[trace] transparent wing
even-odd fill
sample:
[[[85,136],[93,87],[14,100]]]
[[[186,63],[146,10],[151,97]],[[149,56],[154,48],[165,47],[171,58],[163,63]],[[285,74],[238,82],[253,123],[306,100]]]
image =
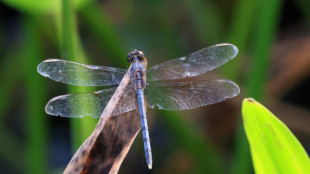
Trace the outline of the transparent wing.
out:
[[[128,85],[125,90],[123,94],[121,96],[119,102],[116,106],[112,114],[112,116],[116,116],[121,114],[127,112],[131,111],[135,109],[138,103],[137,98],[136,91],[134,90],[133,89],[131,85]]]
[[[154,66],[147,70],[147,80],[151,81],[164,80],[182,79],[183,78],[196,76],[202,74],[206,72],[214,69],[224,64],[229,60],[233,58],[237,55],[238,51],[237,47],[231,44],[223,43],[224,44],[219,44],[209,47],[200,50],[183,57],[176,59],[171,60]]]
[[[90,65],[86,65],[75,62],[58,59],[47,59],[39,64],[37,68],[38,73],[55,81],[73,85],[84,86],[106,86],[115,85],[119,84],[123,77],[126,72],[126,70],[110,67]]]
[[[94,118],[99,118],[104,109],[114,93],[117,88],[112,88],[94,92],[89,92],[63,95],[52,98],[47,104],[45,108],[46,113],[50,115],[65,117],[72,117],[70,118],[79,117],[90,116]],[[121,114],[132,110],[136,108],[136,103],[135,91],[127,88],[121,98],[120,102],[114,110],[112,116],[120,115]]]
[[[145,92],[148,106],[152,108],[156,106],[160,109],[169,110],[181,110],[190,109],[202,106],[213,104],[235,96],[240,93],[239,87],[233,82],[229,80],[221,80],[207,80],[191,82],[149,82],[147,87],[145,88]]]

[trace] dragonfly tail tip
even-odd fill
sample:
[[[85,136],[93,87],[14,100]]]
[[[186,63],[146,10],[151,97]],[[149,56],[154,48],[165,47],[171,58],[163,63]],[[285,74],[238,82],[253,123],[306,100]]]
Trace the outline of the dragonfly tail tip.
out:
[[[152,169],[152,159],[148,159],[150,160],[147,160],[148,169]]]
[[[148,169],[152,169],[152,164],[148,164]]]

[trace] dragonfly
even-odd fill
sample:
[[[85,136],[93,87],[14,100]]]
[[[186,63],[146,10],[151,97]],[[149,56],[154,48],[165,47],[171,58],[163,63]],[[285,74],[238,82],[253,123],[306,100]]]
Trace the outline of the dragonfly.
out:
[[[147,69],[145,65],[147,60],[143,52],[135,49],[128,53],[127,60],[131,65],[129,70],[130,76],[130,83],[123,93],[120,102],[110,116],[116,116],[139,108],[141,122],[146,162],[150,170],[152,167],[152,154],[147,121],[146,106],[150,108],[158,108],[164,110],[184,110],[191,109],[220,102],[230,98],[234,97],[240,93],[240,89],[237,84],[230,80],[222,79],[194,80],[187,80],[193,77],[203,74],[219,67],[235,57],[238,52],[237,46],[227,43],[221,43],[199,50],[188,55],[159,64]],[[55,81],[67,84],[81,86],[107,86],[112,87],[95,92],[87,92],[63,95],[52,98],[46,105],[45,110],[48,115],[74,118],[79,117],[90,116],[98,119],[127,71],[123,69],[105,66],[87,65],[71,61],[56,59],[47,59],[39,64],[37,68],[38,73]],[[85,105],[91,105],[90,110],[86,107],[82,109],[80,108]]]

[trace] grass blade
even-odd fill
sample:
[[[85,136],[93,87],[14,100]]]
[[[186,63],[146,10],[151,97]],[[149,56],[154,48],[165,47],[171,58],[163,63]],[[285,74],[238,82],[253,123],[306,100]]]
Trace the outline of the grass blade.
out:
[[[72,0],[62,0],[62,21],[61,25],[62,39],[61,44],[62,42],[62,48],[63,57],[70,60],[83,63],[87,63],[87,59],[84,55],[82,48],[79,44],[79,39],[76,25],[75,10],[73,5]],[[72,119],[71,122],[72,127],[73,145],[74,149],[77,149],[86,139],[90,135],[94,128],[98,120],[87,117],[82,119]],[[83,87],[70,86],[69,89],[70,93],[75,93],[85,91],[85,88]],[[81,110],[84,107],[93,107],[88,105],[86,106],[81,106]]]
[[[247,83],[248,96],[249,95],[259,99],[262,99],[264,95],[264,86],[267,81],[267,77],[270,55],[269,54],[275,32],[278,19],[277,17],[279,14],[280,0],[274,0],[270,1],[268,0],[264,0],[262,1],[258,1],[251,5],[255,5],[256,14],[252,17],[256,17],[256,23],[253,23],[253,25],[256,29],[255,36],[253,37],[254,43],[251,43],[254,45],[253,58],[250,69],[251,69]],[[232,173],[243,173],[245,174],[250,173],[250,168],[249,164],[250,158],[249,154],[244,131],[239,127],[236,144],[235,154],[236,158],[232,166]],[[243,49],[242,47],[246,45],[244,41],[241,46],[241,50]],[[242,40],[245,41],[245,38]]]
[[[37,64],[41,61],[40,50],[39,35],[35,25],[29,16],[28,18],[25,19],[25,43],[23,65],[25,74],[26,84],[27,104],[26,119],[26,132],[27,136],[26,147],[26,173],[47,173],[47,129],[48,131],[47,124],[46,115],[44,112],[44,103],[46,100],[45,86],[41,77],[37,74],[36,70]]]
[[[80,9],[81,16],[82,16],[89,27],[90,30],[99,38],[101,46],[102,46],[104,50],[102,50],[108,54],[109,55],[105,55],[104,58],[111,61],[117,62],[120,68],[121,67],[128,67],[129,64],[126,60],[126,53],[130,50],[124,50],[124,46],[121,41],[121,40],[115,31],[110,23],[111,23],[108,19],[107,15],[101,10],[99,2],[93,2]],[[97,17],[100,16],[100,18]]]

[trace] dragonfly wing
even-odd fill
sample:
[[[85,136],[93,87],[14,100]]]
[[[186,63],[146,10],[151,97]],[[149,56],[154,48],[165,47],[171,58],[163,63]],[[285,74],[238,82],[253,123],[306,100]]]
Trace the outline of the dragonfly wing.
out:
[[[229,60],[233,58],[237,55],[238,51],[237,47],[231,44],[223,43],[208,47],[200,50],[183,57],[176,59],[171,60],[154,66],[147,70],[147,80],[151,81],[166,80],[170,80],[179,79],[196,76],[202,74],[206,72],[214,69],[224,64]]]
[[[79,117],[90,116],[94,118],[99,118],[104,109],[114,93],[117,88],[112,88],[94,92],[90,92],[71,94],[63,95],[52,98],[46,105],[45,110],[47,114],[57,116],[74,118]],[[118,105],[113,112],[112,116],[120,115],[121,114],[135,109],[135,102],[123,103],[129,101],[128,97],[132,96],[133,90],[127,90],[121,98],[125,98],[124,102],[121,100]]]
[[[137,97],[135,89],[134,91],[131,85],[128,85],[124,91],[124,92],[121,96],[119,101],[114,110],[112,113],[112,116],[120,115],[120,114],[131,111],[135,109],[137,104],[138,104]]]
[[[222,80],[219,79],[215,80],[207,80],[191,82],[149,82],[147,87],[145,88],[147,101],[149,107],[154,108],[156,105],[159,109],[168,110],[180,110],[191,109],[202,106],[213,104],[235,96],[240,93],[239,87],[233,82],[229,80]]]
[[[69,61],[58,59],[47,59],[39,64],[37,68],[38,73],[55,81],[73,85],[84,86],[106,86],[115,85],[119,84],[123,77],[126,72],[126,70],[110,67],[90,65],[81,64],[76,62]]]

